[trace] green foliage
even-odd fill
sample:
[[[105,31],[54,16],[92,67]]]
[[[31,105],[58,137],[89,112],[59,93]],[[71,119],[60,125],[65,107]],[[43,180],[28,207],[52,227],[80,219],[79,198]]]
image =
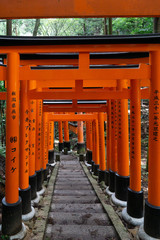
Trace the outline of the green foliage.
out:
[[[62,18],[58,19],[54,18],[52,19],[40,19],[40,25],[38,31],[38,36],[71,36],[92,35],[104,35],[104,18]],[[153,32],[153,18],[112,18],[112,29],[113,35],[128,34],[144,34]],[[36,19],[14,19],[12,22],[13,35],[18,36],[32,36],[35,27]],[[6,20],[0,20],[0,35],[6,35]],[[106,22],[108,26],[108,21],[106,21]],[[106,27],[109,29],[109,26]]]
[[[122,34],[132,35],[137,34],[142,34],[153,33],[153,18],[115,18],[113,21],[113,34],[119,35]]]
[[[3,240],[5,240],[9,239],[9,236],[7,235],[2,235],[1,238]]]

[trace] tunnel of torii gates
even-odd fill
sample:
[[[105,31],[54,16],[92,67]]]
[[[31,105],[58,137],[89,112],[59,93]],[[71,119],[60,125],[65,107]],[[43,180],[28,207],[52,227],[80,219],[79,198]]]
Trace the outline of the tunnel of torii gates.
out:
[[[87,161],[92,164],[92,171],[98,175],[98,182],[105,180],[108,194],[112,194],[112,201],[126,207],[121,214],[127,222],[127,218],[137,220],[136,224],[142,224],[145,234],[155,238],[160,238],[160,180],[159,176],[160,170],[160,138],[159,134],[160,114],[159,102],[160,92],[160,50],[160,35],[144,35],[142,36],[102,37],[32,38],[4,37],[0,39],[0,52],[4,61],[0,68],[0,80],[6,83],[7,93],[0,93],[1,99],[6,99],[7,103],[6,114],[6,188],[5,197],[2,202],[2,234],[14,235],[24,227],[23,221],[27,219],[28,214],[34,215],[34,209],[31,205],[31,201],[38,201],[39,196],[43,191],[42,183],[46,175],[48,160],[48,150],[52,165],[53,147],[53,122],[59,121],[59,141],[63,144],[62,131],[62,121],[64,125],[64,142],[69,149],[68,121],[80,121],[78,138],[79,144],[83,144],[82,122],[86,121],[87,143]],[[150,99],[149,114],[150,125],[149,130],[149,173],[148,198],[145,203],[145,214],[143,223],[143,192],[141,185],[141,99]],[[105,155],[104,122],[107,118],[107,158]],[[128,99],[130,99],[130,154],[129,151],[128,114]],[[61,100],[71,100],[71,103],[61,102]]]

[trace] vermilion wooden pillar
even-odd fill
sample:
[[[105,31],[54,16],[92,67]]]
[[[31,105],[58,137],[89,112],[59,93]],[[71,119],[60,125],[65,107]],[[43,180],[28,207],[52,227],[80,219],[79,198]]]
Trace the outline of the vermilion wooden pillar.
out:
[[[42,127],[43,129],[42,120],[42,100],[38,99],[36,102],[36,156],[35,168],[37,176],[37,188],[38,194],[42,189],[43,178],[42,163],[42,145]]]
[[[68,121],[64,121],[64,148],[66,148],[68,149],[69,152],[71,148],[69,138],[69,134]]]
[[[104,181],[105,177],[106,164],[105,159],[105,146],[104,129],[104,114],[105,113],[102,112],[98,113],[98,117],[99,133],[99,165],[98,176],[98,180],[99,182]]]
[[[109,125],[111,129],[110,128],[111,134],[111,161],[109,173],[109,191],[113,193],[114,191],[115,193],[115,175],[117,171],[117,100],[111,100],[111,113],[109,115]]]
[[[49,132],[48,137],[48,160],[49,164],[55,163],[54,162],[54,123],[53,121],[49,121],[48,126],[48,134]]]
[[[29,117],[28,96],[28,85],[27,81],[21,81],[20,88],[20,168],[19,175],[20,173],[19,182],[19,193],[22,199],[22,219],[23,221],[27,221],[33,218],[35,211],[33,207],[31,207],[31,188],[29,184]]]
[[[111,124],[109,120],[110,116],[108,115],[111,114],[111,100],[107,100],[108,104],[107,103],[108,108],[107,115],[107,130],[106,128],[107,136],[107,141],[106,139],[107,143],[107,155],[106,153],[107,157],[106,169],[105,174],[105,182],[106,186],[109,186],[109,171],[111,163],[111,131],[110,124]]]
[[[98,121],[96,118],[93,122],[93,126],[94,140],[95,143],[94,148],[94,155],[95,155],[94,159],[94,163],[93,168],[94,175],[98,176],[99,165],[100,163],[99,145],[99,130]]]
[[[19,184],[19,67],[20,63],[19,58],[19,54],[15,52],[7,54],[7,99],[6,122],[6,176],[5,193],[5,197],[2,201],[2,234],[10,236],[16,234],[21,231],[22,227],[22,205],[21,198],[19,198],[19,190],[18,192]]]
[[[43,168],[44,180],[48,179],[47,178],[47,172],[48,156],[48,114],[49,113],[45,112],[43,114],[43,160],[42,164]]]
[[[31,199],[34,200],[37,198],[37,176],[35,170],[35,154],[36,136],[36,100],[29,100],[29,181],[31,188]],[[31,81],[30,86],[35,85]]]
[[[160,80],[159,82],[160,76],[160,70],[159,66],[160,62],[160,51],[152,51],[151,54],[151,73],[150,92],[149,115],[149,164],[148,168],[149,172],[148,181],[148,200],[146,200],[145,204],[144,227],[144,231],[151,237],[159,239],[160,237]]]
[[[121,100],[117,100],[117,137],[118,135],[117,142],[117,160],[118,158],[117,165],[117,172],[115,176],[115,193],[112,197],[112,201],[117,205],[123,206],[123,207],[127,205],[127,195],[129,183],[129,144],[128,123],[128,99],[119,99]],[[117,80],[117,90],[120,91],[127,88],[127,80]]]
[[[84,154],[85,152],[85,146],[83,132],[83,121],[78,121],[78,138],[77,149],[77,153],[80,154]],[[80,114],[82,114],[81,112]]]
[[[143,220],[143,192],[141,189],[141,100],[140,85],[140,81],[138,80],[132,80],[130,81],[131,85],[130,112],[130,185],[128,189],[127,204],[127,209],[125,208],[122,212],[122,216],[125,220],[133,225],[138,225],[142,224]]]
[[[92,158],[92,148],[93,150],[92,141],[92,121],[86,121],[86,127],[87,141],[87,151],[86,156],[88,164],[91,164]]]
[[[60,121],[58,122],[59,136],[59,151],[62,151],[64,147],[63,141],[63,137],[62,126],[62,121]]]

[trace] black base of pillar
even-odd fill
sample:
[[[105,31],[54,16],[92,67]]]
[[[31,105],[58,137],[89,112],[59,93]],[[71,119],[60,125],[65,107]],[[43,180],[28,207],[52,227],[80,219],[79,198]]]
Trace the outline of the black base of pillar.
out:
[[[80,162],[84,162],[84,155],[83,154],[79,154],[79,160]]]
[[[95,164],[93,160],[91,160],[91,171],[94,172],[94,164]]]
[[[115,176],[116,172],[114,172],[111,170],[109,170],[109,191],[114,192],[115,192]]]
[[[64,141],[64,148],[68,148],[67,149],[69,152],[71,150],[70,141]]]
[[[86,157],[87,163],[90,164],[91,164],[92,158],[92,151],[91,150],[87,150]]]
[[[3,235],[7,235],[9,236],[14,235],[20,232],[22,228],[22,202],[20,196],[18,201],[19,202],[17,202],[13,204],[8,204],[5,200],[5,198],[2,199],[2,233]]]
[[[54,149],[52,149],[48,151],[48,163],[51,164],[49,163],[54,163]]]
[[[127,196],[128,192],[129,182],[130,177],[128,176],[121,176],[116,173],[115,176],[115,197],[119,200],[123,201],[127,201]]]
[[[77,153],[80,154],[84,154],[85,152],[85,143],[77,143]]]
[[[143,216],[143,191],[138,192],[134,191],[129,188],[128,189],[127,206],[127,212],[129,215],[130,216],[134,218],[142,218]]]
[[[43,174],[42,169],[38,171],[36,171],[37,179],[37,191],[40,191],[42,188],[43,178]]]
[[[104,181],[105,177],[105,171],[103,171],[99,169],[98,170],[98,181],[99,183],[103,181]]]
[[[64,148],[64,143],[59,143],[58,146],[59,152],[61,152]]]
[[[160,207],[157,207],[152,205],[146,200],[145,204],[145,208],[144,225],[144,231],[150,236],[154,238],[160,239]]]
[[[47,167],[46,169],[43,169],[43,180],[46,181],[47,179],[48,171]]]
[[[22,201],[22,215],[23,215],[27,214],[31,212],[31,188],[30,186],[26,189],[19,189],[19,196],[21,197]]]
[[[104,182],[105,180],[105,185],[108,186],[109,186],[109,171],[106,170],[105,173],[105,179]]]
[[[93,171],[95,176],[98,176],[99,164],[94,164],[93,167]]]
[[[37,177],[36,172],[34,175],[30,176],[29,177],[29,184],[31,187],[31,200],[35,199],[37,196],[37,192],[36,194],[37,190]]]

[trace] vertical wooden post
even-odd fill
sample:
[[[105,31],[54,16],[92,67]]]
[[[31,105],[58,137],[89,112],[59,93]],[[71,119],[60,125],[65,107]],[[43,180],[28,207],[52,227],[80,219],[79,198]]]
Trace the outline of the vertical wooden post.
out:
[[[145,206],[144,227],[144,231],[150,236],[156,238],[160,238],[160,80],[159,82],[160,76],[160,70],[159,66],[160,62],[160,51],[151,52],[151,72],[150,93],[149,116],[149,164],[148,168],[149,170],[148,193],[148,202],[146,199]]]
[[[87,154],[87,158],[88,164],[91,164],[92,162],[92,151],[93,147],[92,138],[92,121],[87,121],[88,125],[88,145]]]
[[[117,142],[117,154],[118,158],[117,165],[117,172],[115,176],[115,195],[114,193],[111,200],[115,203],[113,204],[119,205],[123,207],[127,205],[127,195],[129,183],[129,146],[128,125],[128,100],[126,99],[121,99],[117,100],[117,133],[118,137]],[[117,80],[117,91],[121,91],[125,88],[127,88],[127,80]]]
[[[131,93],[130,104],[130,185],[128,189],[127,204],[127,209],[125,208],[122,212],[122,216],[126,221],[131,223],[134,225],[138,225],[142,224],[143,220],[143,191],[141,191],[141,100],[140,85],[140,81],[134,80],[130,80]]]
[[[62,125],[62,121],[60,121],[58,122],[59,136],[59,151],[62,151],[64,147],[63,142],[63,138]]]
[[[105,182],[106,186],[109,186],[109,173],[111,162],[111,130],[109,118],[110,118],[109,114],[111,114],[111,100],[107,100],[108,104],[107,103],[108,108],[107,113],[107,161],[105,175]]]
[[[77,153],[80,154],[84,154],[85,152],[85,146],[83,132],[83,121],[78,121],[78,138],[77,149]],[[81,114],[83,113],[78,113]]]
[[[69,149],[67,150],[70,151],[70,147],[69,134],[68,121],[64,121],[64,148],[65,148]]]
[[[52,164],[54,161],[54,123],[53,121],[49,121],[48,126],[48,131],[49,135],[48,142],[48,158],[49,164]]]
[[[32,208],[31,207],[31,188],[29,185],[29,116],[28,99],[27,94],[28,96],[28,85],[27,81],[21,81],[20,87],[20,167],[19,176],[20,174],[19,183],[19,193],[21,197],[22,201],[22,220],[28,220],[32,219],[35,213],[34,209]]]
[[[117,100],[111,100],[111,113],[109,119],[111,130],[111,163],[109,173],[109,191],[113,192],[111,193],[115,192],[115,175],[117,171]]]
[[[98,179],[99,182],[104,181],[106,167],[105,156],[105,146],[104,129],[104,114],[105,113],[102,112],[98,113],[98,117],[99,133],[99,155],[100,157],[99,162]]]
[[[39,193],[42,189],[43,178],[42,165],[42,158],[41,154],[42,144],[42,127],[43,129],[42,122],[42,100],[38,99],[36,103],[36,157],[35,168],[37,176],[37,190]]]
[[[2,201],[2,232],[5,236],[6,234],[10,236],[15,234],[22,230],[22,223],[21,198],[19,198],[19,190],[18,192],[19,184],[19,66],[20,62],[19,58],[19,54],[15,52],[7,54],[7,100],[6,123],[6,184],[5,197]]]
[[[44,180],[48,179],[47,178],[47,171],[48,155],[48,114],[49,113],[45,112],[43,114],[43,160],[42,165],[43,163],[43,168]]]
[[[37,198],[37,178],[35,170],[35,149],[36,131],[36,100],[29,100],[29,181],[31,188],[31,199],[33,200]],[[30,83],[30,87],[33,87],[34,83],[34,82],[31,81]]]
[[[94,162],[93,169],[94,175],[98,176],[99,164],[100,161],[99,160],[100,155],[99,154],[99,130],[98,121],[96,118],[93,122],[93,126],[94,140],[94,144],[95,142],[94,147],[94,152],[93,152],[95,157],[94,158]]]

